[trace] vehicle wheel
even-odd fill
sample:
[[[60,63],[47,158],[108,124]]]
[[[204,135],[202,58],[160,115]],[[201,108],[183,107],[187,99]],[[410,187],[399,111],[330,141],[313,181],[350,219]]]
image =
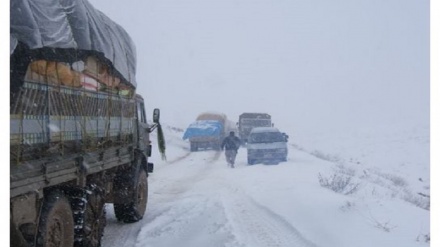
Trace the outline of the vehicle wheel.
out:
[[[247,160],[248,164],[249,165],[254,165],[255,164],[255,160],[253,159],[248,158],[248,162]]]
[[[38,247],[71,247],[74,243],[74,222],[72,209],[68,200],[64,194],[60,191],[54,191],[47,196],[44,200],[38,229],[37,244]]]
[[[198,151],[198,147],[197,143],[193,142],[190,142],[190,150],[191,152],[195,152]]]
[[[144,169],[141,168],[139,172],[138,177],[134,186],[134,198],[133,202],[121,204],[114,204],[114,208],[115,214],[117,219],[126,223],[136,222],[142,219],[146,209],[148,198],[148,183],[147,174]]]
[[[76,195],[72,197],[72,207],[74,208],[75,218],[75,247],[100,247],[102,238],[106,224],[105,198],[104,197],[105,193],[103,189],[93,185],[84,190],[80,191]]]

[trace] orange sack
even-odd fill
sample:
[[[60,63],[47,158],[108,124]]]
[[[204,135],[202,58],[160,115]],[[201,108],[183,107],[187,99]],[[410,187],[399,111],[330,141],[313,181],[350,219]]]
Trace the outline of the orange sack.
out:
[[[77,72],[72,70],[69,66],[65,64],[60,62],[41,60],[38,60],[31,62],[30,66],[31,72],[33,72],[43,76],[46,78],[46,82],[48,83],[57,85],[60,84],[72,87],[81,87],[80,80],[80,74]]]

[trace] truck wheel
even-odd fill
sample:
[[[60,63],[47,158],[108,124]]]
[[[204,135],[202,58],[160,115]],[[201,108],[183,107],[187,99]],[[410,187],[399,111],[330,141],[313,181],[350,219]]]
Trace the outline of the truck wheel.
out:
[[[126,223],[131,223],[136,222],[142,219],[146,209],[148,197],[148,183],[147,174],[145,170],[141,168],[139,172],[138,177],[135,181],[137,181],[133,188],[135,192],[134,194],[134,198],[133,202],[120,204],[114,204],[114,208],[115,214],[117,219]]]
[[[100,247],[102,238],[106,224],[106,219],[104,191],[100,188],[94,185],[87,188],[87,189],[77,193],[78,194],[71,199],[75,214],[75,247]]]
[[[247,164],[248,163],[250,165],[254,165],[256,161],[254,159],[248,158]]]
[[[37,244],[38,247],[72,247],[74,243],[74,224],[73,213],[69,201],[63,193],[59,191],[54,191],[47,196],[44,200],[38,229]]]
[[[191,152],[195,152],[198,151],[198,147],[197,143],[193,142],[190,142],[190,150]]]

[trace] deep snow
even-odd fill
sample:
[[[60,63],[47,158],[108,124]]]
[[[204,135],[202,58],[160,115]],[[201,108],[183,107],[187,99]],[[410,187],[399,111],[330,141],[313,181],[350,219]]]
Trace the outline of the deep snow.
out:
[[[117,223],[109,204],[103,246],[346,246],[428,246],[424,239],[430,232],[430,211],[423,209],[429,201],[424,195],[430,195],[429,126],[401,127],[371,125],[384,117],[398,120],[418,119],[428,124],[429,38],[429,1],[366,1],[360,2],[258,1],[147,1],[137,2],[93,0],[93,4],[127,29],[139,49],[138,81],[142,83],[140,93],[146,96],[148,108],[161,107],[165,121],[182,123],[182,128],[210,103],[210,109],[223,110],[220,105],[235,115],[245,110],[268,110],[290,136],[289,161],[276,165],[245,166],[245,149],[239,151],[237,168],[233,170],[226,168],[223,155],[211,151],[190,153],[188,143],[180,139],[184,133],[165,128],[168,161],[162,161],[158,153],[154,152],[155,172],[149,177],[150,194],[147,212],[142,222],[131,224]],[[327,179],[335,174],[351,177],[354,185],[359,184],[358,191],[349,195],[336,193],[319,185],[318,174]],[[256,87],[252,94],[239,109],[237,101],[226,105],[219,99],[233,90],[232,96],[241,100],[248,87]],[[358,123],[368,122],[364,130],[322,131],[321,126],[331,124],[345,130],[354,117]],[[310,126],[315,132],[303,132],[289,125]],[[286,105],[290,107],[291,117],[283,119]],[[195,94],[205,97],[187,100]],[[265,87],[269,84],[279,83],[279,87]],[[212,87],[218,91],[214,96],[210,94]]]
[[[146,99],[147,114],[157,107],[162,110],[162,121],[174,127],[186,128],[200,112],[212,110],[225,113],[233,121],[243,112],[266,112],[272,115],[276,127],[290,135],[289,160],[276,166],[245,166],[245,149],[240,150],[236,170],[227,169],[223,156],[211,151],[190,153],[189,144],[181,139],[183,132],[166,130],[168,145],[168,162],[161,161],[158,153],[152,156],[157,168],[150,178],[150,200],[147,213],[142,222],[130,225],[115,223],[109,206],[109,226],[104,240],[105,246],[277,246],[292,246],[294,242],[301,246],[428,246],[424,239],[430,232],[430,213],[428,209],[430,191],[429,74],[430,44],[429,1],[410,0],[372,1],[330,1],[182,0],[140,1],[90,0],[93,4],[126,29],[136,44],[138,53],[137,80],[139,84],[138,92]],[[358,187],[354,193],[347,195],[336,193],[320,185],[335,176],[340,179],[350,178],[350,185]]]
[[[429,128],[419,126],[409,129],[395,129],[342,133],[329,133],[317,135],[290,132],[288,161],[275,165],[246,165],[246,148],[239,149],[236,168],[232,169],[226,166],[224,154],[210,150],[189,153],[189,142],[182,140],[183,131],[176,128],[165,127],[168,161],[162,161],[157,151],[153,155],[155,169],[149,178],[149,200],[146,214],[143,220],[134,224],[124,224],[116,222],[111,205],[107,205],[108,226],[105,231],[103,246],[152,246],[156,247],[177,246],[241,246],[257,247],[276,246],[332,246],[336,247],[405,246],[430,246],[425,237],[430,236],[429,199],[419,194],[429,195]],[[347,195],[335,192],[320,185],[319,177],[328,179],[334,176],[351,178],[350,185],[357,185],[355,192]]]

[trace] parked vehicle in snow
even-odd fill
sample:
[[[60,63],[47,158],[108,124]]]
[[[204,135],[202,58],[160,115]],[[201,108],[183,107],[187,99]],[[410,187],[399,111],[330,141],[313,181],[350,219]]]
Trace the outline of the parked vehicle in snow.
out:
[[[239,136],[243,143],[243,144],[247,143],[248,137],[252,129],[256,127],[273,127],[273,126],[270,115],[266,113],[243,113],[239,116],[239,120],[237,124],[239,133]]]
[[[161,151],[164,155],[165,146],[159,120],[160,110],[155,109],[151,126],[147,122],[143,98],[136,93],[135,69],[136,58],[134,45],[126,31],[96,9],[86,1],[67,0],[33,1],[31,5],[26,1],[11,1],[11,40],[10,63],[11,70],[10,127],[10,214],[11,246],[53,246],[57,247],[78,246],[99,247],[106,221],[104,203],[113,203],[116,219],[125,222],[136,222],[142,218],[146,210],[148,191],[148,173],[153,171],[153,164],[147,161],[151,151],[150,133],[157,128]]]
[[[249,165],[265,162],[278,162],[287,161],[288,149],[287,145],[288,137],[285,133],[280,132],[277,128],[273,127],[257,127],[253,128],[249,135],[248,139],[247,148],[247,160]]]
[[[225,114],[219,113],[202,113],[197,117],[195,122],[191,123],[186,130],[183,136],[184,140],[188,139],[190,143],[190,148],[191,152],[196,151],[200,149],[209,149],[220,150],[221,143],[230,131],[234,131],[236,129],[233,122],[229,120]]]

